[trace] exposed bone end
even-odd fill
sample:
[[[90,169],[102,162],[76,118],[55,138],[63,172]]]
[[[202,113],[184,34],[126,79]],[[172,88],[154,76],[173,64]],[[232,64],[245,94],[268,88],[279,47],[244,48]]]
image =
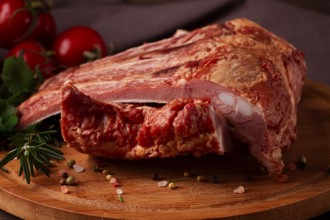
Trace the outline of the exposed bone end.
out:
[[[252,108],[250,104],[244,100],[243,99],[239,99],[237,102],[236,106],[237,108],[237,112],[244,116],[248,117],[252,116]]]
[[[220,101],[225,104],[229,106],[233,106],[235,103],[235,99],[231,94],[223,92],[222,92],[217,95],[217,96]]]

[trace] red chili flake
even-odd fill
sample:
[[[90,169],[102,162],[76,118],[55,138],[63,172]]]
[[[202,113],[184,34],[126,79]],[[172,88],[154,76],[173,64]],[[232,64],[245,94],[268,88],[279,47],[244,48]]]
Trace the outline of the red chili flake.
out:
[[[114,183],[113,184],[114,187],[119,187],[120,185],[120,183],[118,182],[116,182]]]
[[[291,164],[290,162],[287,166],[290,171],[293,171],[297,169],[296,164],[291,162]]]
[[[276,178],[279,182],[283,183],[288,181],[288,176],[285,174],[278,174],[276,177]]]
[[[67,173],[68,172],[64,169],[61,169],[57,172],[58,176],[58,177],[62,177],[63,173]]]

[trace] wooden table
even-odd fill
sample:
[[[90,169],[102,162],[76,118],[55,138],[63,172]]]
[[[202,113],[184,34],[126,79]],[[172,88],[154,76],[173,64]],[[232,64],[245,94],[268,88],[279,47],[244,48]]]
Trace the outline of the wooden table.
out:
[[[294,164],[298,156],[303,155],[307,156],[307,167],[303,170],[288,171],[289,181],[285,183],[278,183],[261,170],[256,161],[243,150],[224,156],[218,156],[212,155],[199,158],[183,157],[173,159],[134,161],[106,160],[78,153],[67,146],[62,147],[67,159],[73,158],[86,169],[83,173],[77,173],[66,166],[66,162],[56,162],[56,167],[52,168],[52,176],[48,178],[38,173],[30,185],[17,176],[18,161],[11,162],[7,167],[11,173],[1,172],[0,185],[0,205],[5,211],[25,219],[47,219],[116,218],[145,218],[155,216],[160,219],[177,218],[183,219],[202,218],[273,219],[311,218],[325,212],[330,209],[330,174],[325,172],[326,167],[330,164],[330,88],[315,82],[307,81],[303,91],[302,99],[299,105],[298,124],[298,138],[291,150],[284,152],[284,162]],[[120,181],[124,202],[119,201],[114,187],[106,179],[104,174],[92,171],[94,164],[101,160],[112,171],[114,176]],[[69,194],[63,194],[60,190],[59,178],[56,172],[61,169],[65,169],[79,181],[78,185],[69,187]],[[156,186],[158,181],[150,180],[151,172],[156,172],[167,180],[176,179],[178,188],[174,190],[164,187]],[[200,182],[196,180],[196,175],[202,175],[208,178],[216,175],[220,177],[220,184],[215,184],[210,181]],[[232,190],[241,185],[248,190],[243,194],[234,194]],[[191,177],[182,176],[185,170],[189,170]],[[247,179],[248,174],[252,179]]]

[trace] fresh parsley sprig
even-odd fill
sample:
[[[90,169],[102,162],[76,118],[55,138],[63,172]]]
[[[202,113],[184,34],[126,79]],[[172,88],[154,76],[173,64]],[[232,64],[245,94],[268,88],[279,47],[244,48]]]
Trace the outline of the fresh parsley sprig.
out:
[[[18,122],[18,119],[16,107],[17,106],[31,95],[35,90],[36,92],[37,87],[41,82],[39,77],[40,73],[31,70],[25,62],[22,56],[17,57],[12,57],[6,58],[4,62],[0,80],[0,132],[8,132],[12,131]]]

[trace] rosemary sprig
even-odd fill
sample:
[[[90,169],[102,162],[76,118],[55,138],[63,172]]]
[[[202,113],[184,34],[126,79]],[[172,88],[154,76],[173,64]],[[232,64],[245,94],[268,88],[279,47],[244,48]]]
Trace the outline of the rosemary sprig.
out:
[[[56,130],[38,131],[35,129],[28,129],[22,132],[18,132],[14,135],[9,137],[8,140],[11,143],[8,145],[15,148],[9,151],[6,155],[0,162],[0,168],[3,169],[6,164],[15,159],[19,159],[20,163],[18,174],[20,177],[23,172],[27,183],[30,183],[30,176],[34,177],[35,175],[34,169],[38,170],[45,174],[48,178],[50,173],[49,168],[53,166],[50,161],[54,159],[57,160],[64,160],[63,153],[59,148],[51,146],[50,143],[57,144],[54,138],[54,134],[57,132]]]

